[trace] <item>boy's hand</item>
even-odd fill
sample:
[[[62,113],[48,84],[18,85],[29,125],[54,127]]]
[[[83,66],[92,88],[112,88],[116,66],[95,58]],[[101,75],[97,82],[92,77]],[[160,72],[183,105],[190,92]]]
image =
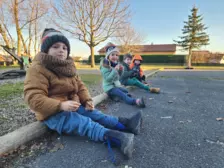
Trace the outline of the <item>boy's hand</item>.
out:
[[[85,107],[85,109],[89,111],[93,111],[94,109],[94,105],[92,101],[87,101]]]
[[[60,106],[60,110],[65,111],[77,111],[81,104],[75,101],[66,101],[62,102]]]

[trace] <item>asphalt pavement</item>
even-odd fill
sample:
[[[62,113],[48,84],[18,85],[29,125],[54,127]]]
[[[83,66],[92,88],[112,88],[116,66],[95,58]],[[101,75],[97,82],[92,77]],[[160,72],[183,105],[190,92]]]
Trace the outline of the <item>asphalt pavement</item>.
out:
[[[224,117],[224,72],[219,71],[213,72],[194,72],[184,71],[180,72],[176,71],[170,72],[166,72],[162,71],[153,77],[148,79],[156,87],[161,87],[162,94],[151,94],[143,90],[136,89],[130,90],[134,97],[145,97],[148,108],[142,109],[121,103],[107,102],[106,105],[105,113],[120,116],[130,116],[141,109],[144,116],[143,130],[141,134],[135,137],[135,149],[132,160],[125,160],[118,150],[114,149],[116,156],[121,162],[120,167],[128,166],[134,168],[224,168],[224,121],[217,121],[215,118]],[[84,137],[62,135],[59,140],[64,144],[64,149],[58,151],[53,153],[48,153],[39,156],[29,163],[29,167],[46,168],[88,168],[92,167],[101,168],[111,168],[115,167],[108,159],[108,152],[107,147],[103,144],[90,141]]]

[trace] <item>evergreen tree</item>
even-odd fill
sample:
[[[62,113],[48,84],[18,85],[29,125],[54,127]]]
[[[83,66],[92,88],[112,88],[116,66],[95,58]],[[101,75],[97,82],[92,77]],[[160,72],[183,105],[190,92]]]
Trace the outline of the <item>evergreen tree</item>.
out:
[[[192,49],[200,49],[201,46],[204,46],[209,44],[209,37],[206,33],[205,31],[207,28],[202,22],[203,18],[202,15],[198,15],[198,8],[194,7],[191,10],[191,15],[188,16],[188,21],[184,21],[184,25],[185,24],[182,30],[182,36],[179,36],[180,40],[174,40],[175,43],[177,43],[177,45],[182,47],[184,51],[185,50],[188,50],[189,52],[188,58],[187,60],[188,64],[188,68],[192,67],[191,66],[191,61]]]

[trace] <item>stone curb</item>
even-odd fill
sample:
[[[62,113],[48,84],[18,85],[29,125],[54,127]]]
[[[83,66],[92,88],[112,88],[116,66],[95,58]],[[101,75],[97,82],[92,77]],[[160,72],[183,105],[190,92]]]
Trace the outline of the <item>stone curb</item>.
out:
[[[36,122],[29,124],[18,129],[14,131],[0,137],[0,156],[1,156],[8,152],[12,151],[16,149],[20,146],[34,139],[39,137],[45,133],[47,132],[48,128],[43,124],[39,121],[36,121]],[[93,98],[93,102],[95,106],[108,98],[107,94],[103,93],[103,94],[98,95]],[[161,70],[156,70],[146,75],[146,77],[147,77],[151,76],[160,71]],[[131,87],[126,87],[129,88]]]

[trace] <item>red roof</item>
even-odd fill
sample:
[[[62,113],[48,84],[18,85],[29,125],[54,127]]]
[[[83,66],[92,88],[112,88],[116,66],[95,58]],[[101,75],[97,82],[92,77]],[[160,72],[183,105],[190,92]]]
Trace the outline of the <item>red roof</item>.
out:
[[[175,52],[176,50],[176,44],[154,44],[152,45],[135,45],[135,46],[140,48],[141,51],[139,52]],[[103,51],[103,53],[106,52],[105,47],[101,48],[98,52],[102,53]],[[119,45],[118,48],[120,47]]]

